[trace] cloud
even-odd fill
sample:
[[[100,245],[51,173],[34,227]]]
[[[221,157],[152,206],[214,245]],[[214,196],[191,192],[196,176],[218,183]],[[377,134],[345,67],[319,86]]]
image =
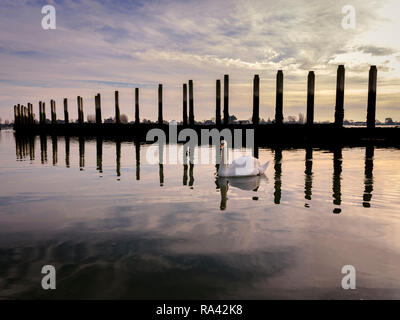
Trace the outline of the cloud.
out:
[[[395,49],[391,48],[379,47],[371,45],[368,45],[364,46],[359,46],[357,49],[362,52],[364,53],[368,53],[374,56],[386,56],[391,55],[397,52]]]
[[[380,79],[400,79],[400,63],[394,56],[396,49],[380,45],[376,38],[358,44],[359,38],[368,33],[376,23],[386,23],[378,13],[381,8],[393,0],[379,1],[352,0],[352,5],[357,9],[357,29],[349,31],[341,28],[343,1],[295,1],[255,0],[250,2],[232,1],[228,4],[224,1],[122,1],[66,0],[53,2],[57,13],[57,30],[44,31],[41,27],[41,1],[15,0],[0,3],[0,80],[7,95],[0,95],[0,114],[3,118],[12,115],[11,106],[20,101],[37,101],[51,96],[60,99],[77,95],[91,95],[103,88],[120,86],[128,89],[135,85],[143,88],[144,117],[154,119],[153,105],[156,101],[153,90],[160,82],[166,86],[165,107],[170,118],[180,118],[180,109],[175,107],[181,101],[181,84],[189,79],[195,80],[196,119],[210,118],[213,113],[215,79],[229,72],[234,90],[232,94],[232,109],[239,118],[247,118],[251,101],[251,79],[254,73],[260,74],[262,82],[261,104],[266,113],[261,116],[266,118],[273,115],[273,84],[276,70],[283,69],[288,83],[285,90],[290,90],[292,86],[303,86],[308,70],[315,70],[317,79],[317,94],[329,91],[335,83],[336,65],[343,62],[355,73],[372,63],[382,67],[379,74]],[[301,89],[295,98],[292,93],[285,91],[298,106],[302,105],[303,93]],[[331,97],[323,95],[318,102],[323,106],[331,105]],[[105,113],[113,114],[112,98],[104,104]],[[47,91],[34,91],[38,84],[44,88],[54,88]],[[364,103],[365,97],[359,94],[359,104]],[[329,114],[317,114],[316,117],[327,118]],[[25,89],[28,83],[32,83],[32,90]],[[121,103],[132,103],[123,97]],[[366,80],[368,70],[364,70]]]

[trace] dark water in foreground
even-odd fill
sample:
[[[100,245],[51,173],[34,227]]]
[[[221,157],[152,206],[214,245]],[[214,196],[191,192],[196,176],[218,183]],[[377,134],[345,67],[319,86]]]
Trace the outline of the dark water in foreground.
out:
[[[0,131],[0,298],[171,298],[222,298],[226,299],[313,298],[400,298],[400,149],[354,148],[329,150],[307,149],[259,149],[259,158],[263,161],[272,160],[266,176],[256,181],[219,180],[215,178],[215,165],[151,164],[145,162],[147,146],[127,142],[121,143],[91,140],[39,138],[16,142],[12,131]],[[57,289],[52,291],[41,290],[41,267],[48,264],[55,265],[57,272]],[[357,290],[342,290],[343,265],[353,265],[357,271]]]

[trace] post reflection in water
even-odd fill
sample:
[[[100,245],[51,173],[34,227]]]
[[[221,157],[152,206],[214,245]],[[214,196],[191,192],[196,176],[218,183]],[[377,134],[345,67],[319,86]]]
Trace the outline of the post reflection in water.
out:
[[[334,168],[333,173],[333,204],[337,206],[340,206],[342,201],[341,198],[341,184],[342,162],[342,148],[338,147],[334,149],[333,154],[333,164]],[[333,213],[337,214],[341,213],[341,207],[333,209]]]
[[[103,173],[103,169],[102,165],[103,159],[103,138],[101,137],[97,137],[96,140],[96,169],[100,172],[98,173]]]
[[[313,164],[313,150],[310,146],[309,148],[306,148],[305,165],[305,193],[305,199],[307,200],[311,200],[312,198],[312,184],[313,174],[312,170]],[[307,204],[306,202],[305,207],[309,207],[309,206],[308,202]]]
[[[164,160],[164,145],[163,143],[159,143],[158,145],[159,149],[159,176],[160,186],[162,187],[164,184],[164,172],[163,168]]]
[[[363,207],[368,208],[370,208],[371,204],[370,203],[372,198],[373,186],[373,169],[374,163],[373,165],[374,153],[374,146],[368,146],[366,147],[365,156],[365,161],[364,182]]]
[[[274,203],[276,204],[280,204],[281,198],[281,189],[282,181],[281,183],[282,167],[282,162],[281,164],[282,158],[282,149],[278,147],[277,146],[274,150],[274,168],[275,172],[274,177]]]
[[[339,215],[342,211],[342,199],[343,197],[341,187],[343,159],[342,158],[342,147],[336,147],[332,150],[333,154],[332,201],[334,207],[332,212]],[[230,186],[244,190],[250,190],[257,191],[260,180],[260,176],[256,179],[232,178],[226,178],[222,179],[217,177],[215,181],[216,187],[219,191],[221,195],[220,209],[224,211],[227,207],[228,193]],[[374,189],[374,177],[373,175],[375,146],[367,146],[365,150],[364,179],[364,190],[362,198],[362,205],[366,208],[370,208]],[[309,208],[311,203],[314,174],[313,169],[313,148],[308,146],[305,150],[304,191],[305,207]],[[280,204],[282,195],[282,148],[276,147],[272,149],[274,153],[274,204]],[[18,160],[35,159],[35,137],[25,137],[15,136],[16,158]],[[183,148],[183,177],[182,184],[193,189],[194,185],[194,169],[195,149]],[[103,149],[104,139],[101,137],[96,137],[96,150],[97,156],[96,160],[98,173],[103,173]],[[164,171],[164,166],[165,146],[159,145],[159,181],[161,188],[165,182]],[[85,168],[85,137],[78,137],[79,151],[79,167],[81,171]],[[42,165],[47,163],[47,136],[39,135],[41,160]],[[121,175],[121,156],[122,142],[116,139],[116,173],[119,178]],[[52,162],[55,167],[58,162],[58,136],[51,136],[52,152]],[[140,142],[135,140],[136,166],[136,180],[140,180]],[[70,137],[65,136],[65,161],[66,167],[70,168]],[[216,172],[218,169],[218,163],[216,166]],[[255,201],[259,197],[253,197]]]
[[[121,175],[121,144],[120,140],[116,140],[116,171],[117,177],[120,177]]]
[[[183,185],[186,186],[188,181],[188,171],[187,156],[187,152],[184,147],[183,150]]]
[[[83,137],[79,137],[79,165],[81,172],[84,169],[85,165],[85,138]]]
[[[31,136],[29,138],[29,151],[30,159],[31,161],[35,160],[35,137]]]
[[[140,180],[140,143],[139,141],[135,141],[135,145],[136,163],[136,180]]]
[[[58,161],[58,140],[57,136],[52,136],[52,160],[53,166],[56,166]]]
[[[41,135],[40,137],[41,155],[41,163],[43,164],[47,163],[47,136]]]
[[[67,168],[70,168],[70,140],[69,136],[65,136],[65,164]]]

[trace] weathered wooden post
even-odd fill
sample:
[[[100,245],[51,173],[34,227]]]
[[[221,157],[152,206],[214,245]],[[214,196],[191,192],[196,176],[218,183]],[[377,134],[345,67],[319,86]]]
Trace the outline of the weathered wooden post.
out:
[[[162,84],[159,84],[158,91],[158,122],[161,126],[163,123],[163,109],[162,92]]]
[[[17,125],[17,105],[14,105],[14,126]]]
[[[17,106],[17,123],[16,123],[18,127],[21,123],[21,106],[19,103]]]
[[[253,112],[252,121],[254,125],[258,125],[259,123],[259,81],[260,83],[259,75],[255,75],[254,77],[253,84]]]
[[[224,114],[224,123],[226,126],[229,122],[229,75],[224,75]]]
[[[193,81],[191,80],[189,80],[189,125],[192,126],[194,125],[194,106],[193,89]]]
[[[100,93],[98,93],[95,98],[95,106],[96,124],[98,125],[102,123],[101,106],[101,97]]]
[[[81,104],[81,97],[79,96],[77,97],[77,101],[78,117],[78,123],[81,124],[83,123],[82,119]]]
[[[46,116],[45,102],[42,102],[42,112],[43,120],[43,124],[46,124],[47,121]]]
[[[307,117],[306,124],[310,126],[313,125],[314,119],[314,103],[315,83],[315,75],[313,71],[310,71],[308,75],[307,96]]]
[[[283,124],[283,72],[284,71],[280,70],[277,72],[276,85],[276,105],[275,118],[275,122],[278,126],[279,125]]]
[[[34,115],[33,108],[33,104],[29,103],[30,109],[30,122],[32,126],[34,123]]]
[[[56,105],[54,100],[51,100],[51,122],[53,125],[56,124]]]
[[[370,128],[375,128],[376,106],[376,99],[377,77],[377,70],[376,66],[371,66],[370,69],[369,74],[368,95],[367,117],[367,127]]]
[[[84,122],[84,118],[83,103],[83,99],[84,98],[80,97],[80,105],[81,121],[82,125]]]
[[[339,127],[343,127],[344,113],[344,96],[345,74],[345,70],[344,65],[340,65],[338,66],[337,75],[337,81],[336,96],[335,117],[335,125]]]
[[[69,120],[68,107],[68,102],[67,98],[64,98],[63,102],[64,104],[64,122],[65,124],[69,124]]]
[[[25,125],[25,108],[22,104],[21,107],[21,118],[20,125],[23,126]]]
[[[217,126],[221,125],[221,82],[218,78],[218,80],[216,80],[216,119],[216,124]]]
[[[43,118],[42,116],[43,110],[42,101],[39,101],[39,124],[42,124],[43,123],[43,119],[42,121]]]
[[[185,125],[185,127],[188,123],[187,103],[187,102],[187,83],[183,84],[183,125]]]
[[[119,92],[117,91],[115,91],[115,122],[116,124],[120,124],[120,116],[119,99]]]
[[[27,104],[27,124],[30,125],[31,125],[31,109],[30,105],[32,104],[28,103]]]
[[[140,122],[139,104],[139,88],[135,88],[135,124],[139,124]]]

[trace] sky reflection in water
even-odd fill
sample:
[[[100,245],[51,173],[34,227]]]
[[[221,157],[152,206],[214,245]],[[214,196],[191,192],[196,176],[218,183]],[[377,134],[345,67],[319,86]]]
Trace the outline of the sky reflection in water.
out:
[[[400,244],[399,240],[400,150],[370,147],[327,150],[313,149],[258,149],[258,156],[262,162],[272,160],[265,177],[243,179],[217,179],[215,164],[148,164],[144,161],[148,146],[127,142],[41,137],[16,141],[11,131],[1,131],[0,136],[0,298],[308,298],[400,298]],[[51,292],[40,290],[41,266],[51,264],[57,268],[57,290]],[[341,267],[349,263],[357,268],[357,291],[341,290]]]

